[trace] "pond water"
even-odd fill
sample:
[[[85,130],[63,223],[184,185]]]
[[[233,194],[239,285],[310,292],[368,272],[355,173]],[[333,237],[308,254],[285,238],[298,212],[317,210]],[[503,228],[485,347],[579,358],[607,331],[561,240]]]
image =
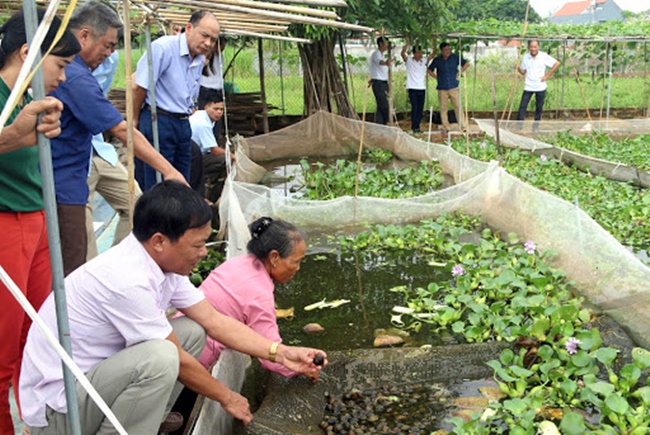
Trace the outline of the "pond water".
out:
[[[294,307],[294,315],[291,320],[278,319],[281,335],[286,343],[321,348],[327,350],[340,350],[372,347],[377,329],[386,329],[391,335],[391,309],[397,305],[404,305],[403,294],[388,291],[395,286],[425,287],[431,282],[444,279],[440,270],[428,265],[428,259],[407,253],[396,257],[365,256],[361,257],[326,252],[307,254],[293,280],[285,284],[276,286],[275,297],[277,307],[283,309]],[[445,332],[440,335],[433,333],[425,323],[419,332],[409,331],[410,336],[405,338],[405,346],[418,346],[426,344],[438,345],[456,343],[456,338]],[[342,299],[351,301],[334,308],[325,308],[306,311],[304,307],[325,299],[329,302]],[[309,323],[317,323],[325,329],[322,333],[307,333],[302,328]]]
[[[650,246],[628,246],[627,249],[631,252],[640,260],[645,264],[650,266]]]

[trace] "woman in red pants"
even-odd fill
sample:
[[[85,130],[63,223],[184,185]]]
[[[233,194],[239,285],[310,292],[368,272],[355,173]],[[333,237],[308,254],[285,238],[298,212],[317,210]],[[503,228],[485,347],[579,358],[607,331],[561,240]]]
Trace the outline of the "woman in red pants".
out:
[[[59,116],[64,106],[54,98],[34,102],[26,92],[20,98],[0,136],[0,265],[24,293],[35,309],[39,308],[51,290],[52,280],[42,194],[41,176],[38,167],[37,131],[43,133],[48,137],[56,137],[60,132]],[[31,321],[22,308],[4,285],[0,282],[0,367],[0,434],[13,434],[14,430],[9,407],[9,387],[18,383],[23,348]],[[10,18],[0,29],[0,104],[4,107],[16,82],[20,70],[27,55],[26,33],[23,13],[19,12]],[[65,80],[65,68],[81,48],[74,35],[66,31],[43,62],[42,66],[46,92],[50,92],[61,82]],[[61,23],[56,17],[41,47],[43,56],[53,42]],[[37,127],[37,116],[41,113],[45,114]],[[44,15],[44,11],[38,11],[39,23]]]

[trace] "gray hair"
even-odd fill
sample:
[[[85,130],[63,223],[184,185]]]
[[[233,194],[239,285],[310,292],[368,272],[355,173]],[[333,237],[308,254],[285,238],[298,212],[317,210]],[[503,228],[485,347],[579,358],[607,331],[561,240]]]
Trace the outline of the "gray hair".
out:
[[[123,25],[120,16],[113,7],[105,3],[93,1],[82,4],[76,8],[70,20],[68,27],[73,33],[83,28],[87,28],[95,39],[96,38],[104,36],[109,28],[114,28],[118,31],[118,35],[122,33]]]

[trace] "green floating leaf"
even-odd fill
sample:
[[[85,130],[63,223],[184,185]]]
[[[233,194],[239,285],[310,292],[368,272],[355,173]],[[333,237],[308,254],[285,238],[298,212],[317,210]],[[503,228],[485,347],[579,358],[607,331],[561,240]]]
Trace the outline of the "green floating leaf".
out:
[[[638,381],[641,375],[641,371],[638,367],[633,364],[627,364],[620,370],[620,375],[629,381],[634,385]]]
[[[571,356],[571,362],[577,367],[585,367],[591,363],[593,361],[589,354],[582,350],[579,350],[576,354]]]
[[[504,349],[501,353],[499,358],[501,362],[505,365],[507,365],[511,363],[514,357],[514,352],[510,349]]]
[[[618,414],[624,415],[628,411],[629,407],[627,400],[617,393],[615,393],[606,397],[605,402],[606,406],[610,409]]]
[[[534,372],[519,366],[510,366],[510,371],[515,375],[521,378],[526,378],[531,376]]]
[[[601,348],[596,351],[595,356],[600,362],[604,364],[609,365],[615,360],[617,356],[618,350],[611,348]]]
[[[587,428],[584,421],[584,417],[578,412],[569,411],[564,413],[560,426],[561,432],[565,434],[578,435],[587,432]]]
[[[535,322],[532,327],[531,332],[533,336],[541,340],[544,340],[548,331],[550,327],[550,319],[542,319]]]
[[[634,361],[637,366],[642,369],[650,367],[650,352],[642,348],[633,348],[632,354]]]
[[[615,391],[615,386],[612,384],[604,382],[598,382],[591,384],[587,387],[596,393],[601,395],[603,396],[607,396],[611,394]]]
[[[505,409],[511,412],[515,415],[519,415],[526,411],[528,406],[525,400],[516,398],[514,399],[506,400],[502,403]]]
[[[551,346],[547,345],[543,345],[539,349],[538,348],[537,355],[545,361],[547,361],[553,356],[554,352],[553,348]]]

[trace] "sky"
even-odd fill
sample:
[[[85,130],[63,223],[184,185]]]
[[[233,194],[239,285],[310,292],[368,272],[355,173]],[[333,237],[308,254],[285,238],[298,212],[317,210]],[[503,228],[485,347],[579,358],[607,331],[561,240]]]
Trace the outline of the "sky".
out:
[[[539,15],[545,18],[553,13],[570,0],[531,0],[531,6],[537,11]],[[639,12],[650,9],[650,0],[614,0],[622,9],[631,11],[632,12]]]

